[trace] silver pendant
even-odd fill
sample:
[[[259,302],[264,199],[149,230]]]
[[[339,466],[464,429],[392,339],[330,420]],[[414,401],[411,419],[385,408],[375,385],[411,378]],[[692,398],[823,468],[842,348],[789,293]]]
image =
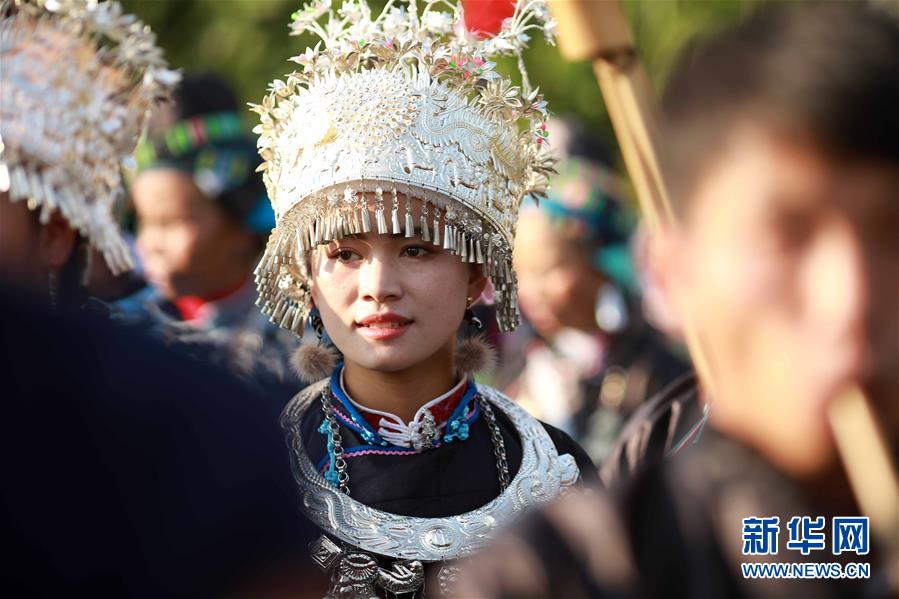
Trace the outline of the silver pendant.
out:
[[[394,594],[411,593],[416,591],[422,586],[424,579],[424,569],[421,561],[396,561],[389,570],[380,567],[376,558],[370,554],[359,550],[344,551],[323,534],[310,548],[314,562],[326,572],[331,571],[331,585],[324,599],[381,599],[379,589]]]
[[[440,437],[440,432],[436,425],[436,422],[430,410],[425,409],[423,419],[418,434],[413,437],[413,447],[419,451],[427,450],[433,448]]]

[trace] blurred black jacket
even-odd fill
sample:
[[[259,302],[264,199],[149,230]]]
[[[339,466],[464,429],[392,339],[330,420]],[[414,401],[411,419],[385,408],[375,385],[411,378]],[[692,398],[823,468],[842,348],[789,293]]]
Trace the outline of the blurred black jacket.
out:
[[[68,596],[79,595],[143,597],[216,596],[249,588],[258,590],[292,564],[294,580],[302,580],[302,556],[311,534],[296,508],[296,494],[277,417],[281,406],[226,372],[201,363],[85,311],[54,315],[40,302],[9,289],[0,289],[0,391],[4,414],[0,445],[3,457],[2,535],[5,552],[2,587],[5,596]],[[303,589],[291,584],[292,592],[303,595]]]

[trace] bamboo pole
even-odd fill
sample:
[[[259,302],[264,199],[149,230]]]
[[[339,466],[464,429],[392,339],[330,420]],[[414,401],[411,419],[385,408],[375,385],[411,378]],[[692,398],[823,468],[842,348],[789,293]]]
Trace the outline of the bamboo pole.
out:
[[[618,0],[550,0],[549,5],[559,27],[558,42],[563,55],[570,60],[591,60],[629,173],[634,185],[642,212],[652,235],[675,220],[659,160],[655,95],[636,53],[629,27]],[[860,387],[853,385],[839,396],[829,409],[829,418],[839,452],[860,508],[870,518],[873,531],[891,559],[895,557],[899,543],[899,481],[871,409]],[[700,336],[692,319],[688,316],[684,323],[685,340],[700,379],[714,398],[713,364],[707,341]],[[892,576],[894,585],[899,579],[899,559]]]
[[[674,217],[657,152],[658,138],[654,96],[649,80],[637,56],[625,17],[617,1],[593,2],[586,0],[558,0],[548,3],[559,25],[558,42],[563,55],[572,60],[591,59],[627,169],[636,190],[641,211],[649,226],[650,234],[658,233],[662,227],[673,222]],[[709,353],[688,315],[684,320],[683,332],[695,368],[706,389],[713,391],[715,387]]]

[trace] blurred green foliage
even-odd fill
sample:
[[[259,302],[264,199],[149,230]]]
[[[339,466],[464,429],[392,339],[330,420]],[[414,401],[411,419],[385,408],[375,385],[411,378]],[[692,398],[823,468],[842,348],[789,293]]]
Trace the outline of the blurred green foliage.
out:
[[[124,6],[151,26],[172,65],[187,71],[217,71],[233,84],[243,99],[255,102],[261,99],[269,81],[290,72],[295,65],[286,60],[317,40],[288,36],[288,24],[291,13],[302,5],[298,0],[123,0]],[[624,5],[640,52],[653,84],[660,88],[679,51],[692,36],[727,25],[751,8],[752,3],[744,0],[624,0]],[[554,113],[573,115],[585,120],[598,135],[612,140],[612,130],[589,63],[566,63],[557,50],[537,36],[524,56],[531,82],[541,87]],[[500,66],[506,72],[516,72],[512,59]],[[247,112],[248,127],[255,116]],[[373,0],[372,6],[383,5],[383,1]]]

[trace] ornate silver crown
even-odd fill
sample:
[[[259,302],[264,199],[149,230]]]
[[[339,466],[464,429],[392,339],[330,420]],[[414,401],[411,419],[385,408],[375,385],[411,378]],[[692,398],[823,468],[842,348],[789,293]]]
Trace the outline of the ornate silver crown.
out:
[[[90,0],[0,0],[0,187],[13,201],[26,200],[32,209],[40,208],[43,223],[55,209],[101,253],[114,274],[132,267],[132,258],[111,215],[112,204],[122,191],[121,163],[133,154],[148,111],[154,103],[166,96],[179,78],[178,73],[168,70],[150,29],[132,15],[124,14],[119,3]]]
[[[304,68],[270,84],[270,93],[252,109],[262,116],[257,128],[264,180],[278,221],[256,273],[261,309],[277,324],[301,335],[309,307],[309,289],[304,252],[347,235],[371,232],[418,236],[460,256],[465,261],[482,264],[495,287],[500,328],[507,331],[518,325],[517,290],[511,259],[519,205],[525,196],[543,196],[554,162],[546,144],[546,108],[538,90],[531,90],[522,66],[523,85],[516,86],[496,72],[491,58],[504,54],[520,55],[530,29],[541,29],[551,41],[552,25],[543,0],[521,0],[497,36],[481,39],[465,31],[461,7],[443,1],[426,3],[420,12],[415,1],[400,9],[391,1],[377,18],[363,1],[345,2],[336,12],[329,1],[311,3],[294,15],[293,31],[316,33],[323,42],[292,59]],[[449,7],[453,12],[441,12],[434,7]]]

